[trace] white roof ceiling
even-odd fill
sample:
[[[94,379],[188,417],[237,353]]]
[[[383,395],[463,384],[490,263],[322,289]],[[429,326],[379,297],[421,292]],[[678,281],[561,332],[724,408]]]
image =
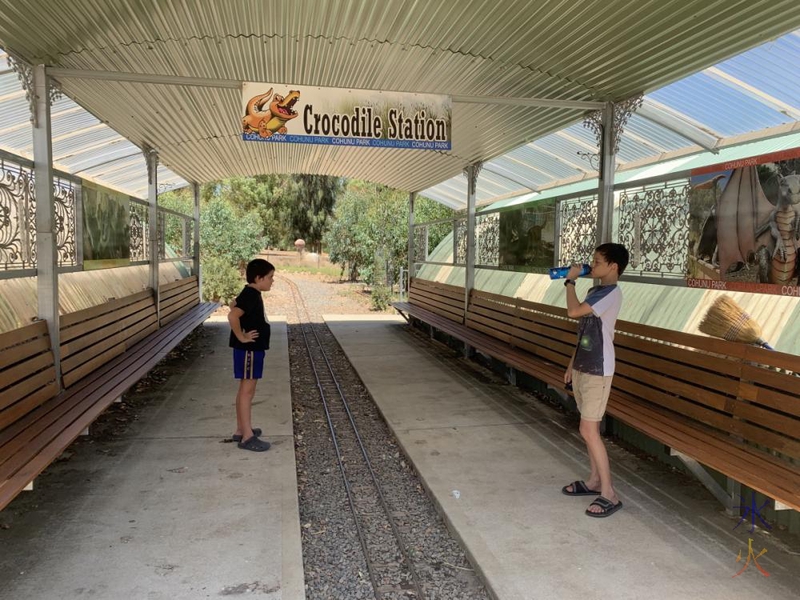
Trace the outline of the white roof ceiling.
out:
[[[537,98],[578,101],[618,100],[653,90],[800,26],[800,12],[795,1],[661,0],[601,0],[532,2],[528,0],[431,0],[427,1],[299,0],[288,2],[190,0],[166,3],[153,0],[121,0],[103,3],[89,0],[0,0],[0,45],[27,61],[61,68],[203,78],[230,81],[275,81],[289,84],[447,94],[464,97]],[[362,178],[406,190],[422,190],[458,175],[467,164],[492,159],[581,119],[582,111],[565,108],[541,108],[460,102],[453,105],[453,152],[249,143],[240,141],[240,91],[231,89],[60,78],[63,91],[135,145],[157,148],[163,164],[185,180],[203,182],[231,176],[275,172],[308,172]],[[83,168],[98,168],[97,177],[130,177],[129,168],[144,169],[143,162],[113,134],[83,121],[72,130]],[[502,160],[493,176],[504,179]],[[94,145],[98,156],[85,154]],[[118,184],[136,186],[129,178]]]

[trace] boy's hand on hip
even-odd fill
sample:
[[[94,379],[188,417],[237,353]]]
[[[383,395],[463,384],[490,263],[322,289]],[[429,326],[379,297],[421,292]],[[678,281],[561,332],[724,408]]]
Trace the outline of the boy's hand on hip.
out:
[[[572,379],[572,368],[570,367],[565,371],[564,378],[564,383],[567,384],[571,383]]]
[[[238,339],[242,343],[252,343],[258,338],[259,334],[257,330],[253,330],[251,331],[243,332],[242,336]]]

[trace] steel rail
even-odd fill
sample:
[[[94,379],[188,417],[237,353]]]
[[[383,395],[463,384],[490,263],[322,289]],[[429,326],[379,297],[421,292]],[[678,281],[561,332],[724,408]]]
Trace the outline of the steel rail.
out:
[[[420,586],[419,577],[407,552],[402,535],[397,528],[380,484],[368,456],[345,395],[334,372],[333,368],[310,318],[310,313],[298,286],[288,278],[277,276],[288,284],[294,300],[301,331],[323,405],[348,499],[362,547],[375,594],[378,600],[384,595],[376,579],[376,570],[369,556],[369,548],[361,526],[340,449],[330,409],[319,373],[312,355],[312,347],[303,324],[308,323],[317,343],[318,348],[341,400],[370,476],[377,492],[379,500],[395,538],[397,545],[410,573],[417,598],[421,600],[425,598]],[[301,305],[306,317],[305,322],[301,313]]]

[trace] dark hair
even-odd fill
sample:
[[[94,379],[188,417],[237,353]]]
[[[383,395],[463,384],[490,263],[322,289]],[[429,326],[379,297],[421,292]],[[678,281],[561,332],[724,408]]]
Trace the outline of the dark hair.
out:
[[[629,261],[629,252],[622,244],[612,243],[605,243],[597,247],[595,251],[601,254],[609,264],[616,264],[618,267],[618,275],[621,276],[628,265]]]
[[[275,267],[269,262],[263,259],[254,259],[247,264],[246,271],[246,278],[248,283],[255,283],[257,277],[265,277],[275,270]]]

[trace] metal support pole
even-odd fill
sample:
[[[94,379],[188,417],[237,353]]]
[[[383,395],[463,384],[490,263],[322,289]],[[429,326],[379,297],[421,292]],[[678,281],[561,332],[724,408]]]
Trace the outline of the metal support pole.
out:
[[[612,234],[614,207],[614,191],[615,149],[614,104],[609,102],[605,106],[603,110],[602,127],[602,141],[600,149],[600,174],[598,194],[598,200],[597,245],[612,241]]]
[[[476,188],[479,166],[477,164],[468,166],[466,170],[468,182],[467,207],[467,244],[465,278],[465,316],[469,306],[469,300],[471,291],[474,286],[475,272],[475,237],[476,215]]]
[[[58,283],[55,212],[53,185],[52,147],[51,130],[50,95],[49,81],[44,65],[35,65],[33,69],[33,81],[35,100],[33,135],[34,168],[36,207],[35,219],[36,235],[38,318],[46,321],[53,351],[57,389],[61,390],[59,295]]]
[[[159,282],[159,248],[158,225],[157,196],[157,177],[158,155],[153,149],[145,150],[148,174],[148,218],[149,240],[149,285],[153,291],[157,316],[157,322],[160,328],[160,305]]]
[[[411,280],[415,275],[415,269],[414,226],[414,213],[416,196],[416,192],[409,193],[409,206],[408,229],[408,271],[409,285]]]
[[[202,276],[200,268],[200,187],[198,183],[193,183],[194,210],[194,227],[193,250],[193,271],[198,280],[198,291],[201,303],[202,301]]]

